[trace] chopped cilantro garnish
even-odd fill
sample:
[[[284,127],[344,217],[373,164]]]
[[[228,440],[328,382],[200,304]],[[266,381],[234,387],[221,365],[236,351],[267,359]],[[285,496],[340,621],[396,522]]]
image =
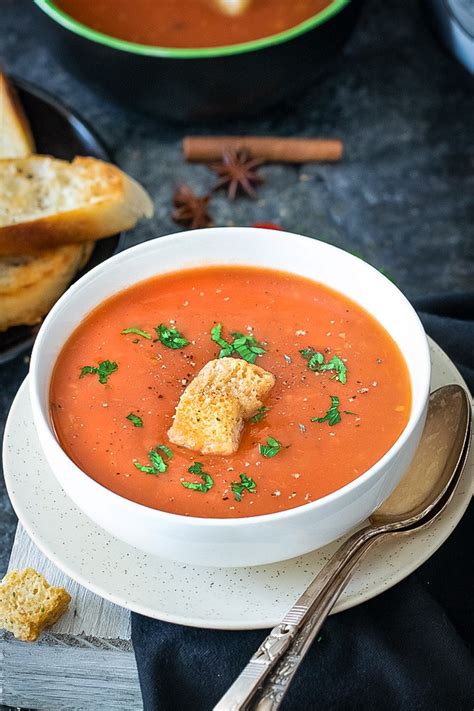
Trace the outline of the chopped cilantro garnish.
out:
[[[206,493],[214,486],[214,482],[211,476],[207,473],[202,470],[202,465],[200,462],[196,462],[188,468],[188,472],[196,475],[201,477],[203,483],[185,481],[181,482],[184,487],[193,490],[198,491],[202,493]]]
[[[245,335],[239,332],[232,332],[233,341],[229,342],[222,338],[222,324],[218,322],[211,330],[211,339],[221,347],[219,358],[228,357],[235,352],[242,358],[248,362],[253,364],[256,362],[257,356],[266,353],[265,349],[258,342],[254,336],[249,334]]]
[[[168,465],[165,462],[162,455],[156,450],[151,450],[149,454],[150,461],[155,469],[160,473],[162,473],[166,471]]]
[[[94,366],[85,366],[81,369],[80,378],[84,377],[85,375],[92,374],[98,374],[100,384],[106,384],[110,375],[118,369],[118,364],[109,360],[104,361],[100,362],[98,367]]]
[[[175,328],[170,328],[163,324],[160,324],[155,330],[161,343],[165,346],[171,349],[181,349],[188,345],[189,341]]]
[[[320,372],[327,371],[335,371],[336,374],[333,379],[337,379],[343,384],[345,384],[347,380],[347,368],[346,366],[339,356],[335,355],[330,359],[328,363],[324,363],[319,367]]]
[[[138,462],[134,462],[134,466],[139,470],[144,473],[155,475],[157,475],[161,472],[157,471],[154,466],[147,465],[143,465]]]
[[[253,335],[244,335],[236,332],[232,334],[234,338],[233,344],[233,348],[238,354],[243,359],[250,363],[255,363],[258,355],[262,355],[266,352],[264,348],[261,347],[256,339]]]
[[[311,422],[317,422],[322,423],[327,421],[330,426],[333,426],[337,424],[341,421],[341,415],[339,409],[339,397],[331,395],[331,406],[327,411],[324,417],[317,417],[311,418]]]
[[[242,496],[244,491],[246,490],[253,494],[256,490],[256,484],[251,477],[247,477],[245,473],[240,474],[240,482],[231,482],[231,489],[234,494],[235,500],[239,502],[242,500]]]
[[[173,454],[171,450],[165,445],[163,444],[161,444],[157,446],[157,449],[159,449],[163,451],[170,460],[173,458]]]
[[[316,351],[311,347],[299,350],[303,358],[308,361],[308,368],[313,371],[323,372],[328,371],[334,371],[335,373],[334,379],[338,380],[343,384],[345,384],[347,380],[347,367],[339,356],[335,355],[327,362],[325,362],[325,356],[320,352]]]
[[[123,329],[121,332],[122,335],[133,334],[140,336],[148,340],[152,340],[152,335],[149,333],[137,327],[131,327],[129,328]]]
[[[222,324],[218,322],[211,330],[211,339],[218,344],[222,348],[219,354],[219,358],[227,357],[232,355],[233,350],[233,346],[221,337],[222,328]]]
[[[261,406],[258,410],[256,414],[249,419],[250,423],[256,423],[260,422],[264,418],[266,414],[270,409],[270,408],[265,406]]]
[[[134,462],[134,466],[141,471],[145,473],[157,476],[161,473],[163,473],[168,469],[168,464],[157,450],[160,449],[164,452],[168,459],[172,459],[172,453],[170,449],[164,445],[158,445],[147,454],[152,465],[143,465],[138,462]]]
[[[88,374],[93,374],[98,373],[98,368],[94,366],[84,366],[81,371],[80,375],[80,379],[81,378]]]
[[[262,455],[267,458],[271,458],[278,454],[282,448],[283,445],[277,440],[273,437],[269,436],[265,445],[259,444],[259,450]]]
[[[135,427],[143,427],[143,419],[131,412],[126,417],[126,419],[130,421]]]

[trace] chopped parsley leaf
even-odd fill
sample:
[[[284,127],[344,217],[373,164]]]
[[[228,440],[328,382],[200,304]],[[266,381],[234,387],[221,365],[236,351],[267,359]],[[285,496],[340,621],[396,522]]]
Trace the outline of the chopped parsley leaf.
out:
[[[341,415],[339,409],[339,397],[330,395],[331,405],[324,416],[325,417],[317,417],[311,418],[311,422],[317,422],[322,423],[327,421],[330,426],[333,426],[341,422]]]
[[[257,423],[261,421],[265,417],[266,413],[270,410],[270,408],[265,406],[261,406],[258,410],[256,414],[249,419],[249,422],[253,423]]]
[[[240,482],[231,482],[231,489],[234,494],[235,500],[239,502],[242,500],[242,496],[245,490],[249,491],[250,493],[254,493],[256,490],[256,483],[251,477],[247,477],[245,473],[240,474]]]
[[[170,328],[163,324],[160,324],[155,330],[158,336],[159,341],[165,346],[171,349],[177,350],[183,348],[189,344],[189,342],[176,328]]]
[[[339,380],[343,384],[345,384],[347,380],[347,368],[346,366],[339,356],[335,355],[330,359],[328,363],[324,363],[320,366],[319,370],[320,372],[333,370],[337,374],[332,378]]]
[[[139,470],[145,473],[157,476],[167,470],[168,464],[157,450],[160,449],[164,452],[168,459],[172,459],[172,452],[164,445],[158,445],[148,453],[148,455],[151,465],[143,465],[138,462],[134,462],[134,466]]]
[[[164,473],[166,470],[168,465],[165,462],[162,455],[155,449],[150,451],[149,456],[151,462],[154,468],[160,473]]]
[[[219,358],[227,357],[231,356],[235,352],[242,358],[248,362],[253,364],[256,362],[257,356],[266,353],[265,349],[258,342],[254,336],[249,334],[245,335],[239,332],[232,332],[233,341],[229,342],[222,338],[222,324],[218,322],[211,330],[211,339],[221,347]]]
[[[277,455],[281,450],[283,445],[277,440],[273,437],[269,436],[265,445],[259,444],[259,450],[262,455],[267,458],[271,458]]]
[[[303,358],[308,361],[308,368],[313,371],[323,372],[328,371],[335,371],[334,379],[339,380],[342,384],[346,384],[347,380],[347,368],[345,364],[339,356],[335,355],[327,362],[325,362],[325,356],[320,352],[316,351],[311,347],[299,350]]]
[[[161,472],[156,471],[154,466],[147,465],[143,465],[138,462],[134,462],[134,466],[139,470],[144,473],[155,475],[157,475]]]
[[[185,488],[201,492],[202,493],[206,493],[214,486],[214,482],[211,476],[207,473],[202,470],[202,465],[200,462],[196,462],[188,468],[188,472],[197,476],[200,476],[202,480],[202,483],[194,482],[182,481],[181,483]]]
[[[148,340],[152,340],[152,335],[149,333],[137,327],[131,327],[129,328],[123,329],[121,332],[122,335],[133,334],[140,336]]]
[[[135,427],[143,427],[143,419],[131,412],[126,417],[126,419],[130,421],[134,426]]]
[[[99,378],[99,382],[102,384],[107,384],[109,376],[118,369],[118,364],[109,360],[104,361],[100,362],[98,367],[94,366],[85,366],[81,369],[80,378],[84,377],[85,375],[92,374],[97,374]]]
[[[159,444],[161,445],[157,445],[157,449],[161,449],[166,455],[170,461],[173,457],[173,454],[171,450],[165,445],[163,444]]]
[[[231,356],[233,350],[233,346],[221,337],[222,328],[222,324],[218,322],[211,330],[211,339],[218,344],[222,348],[219,354],[219,358]]]
[[[94,366],[84,366],[81,370],[80,378],[83,378],[85,375],[98,373],[98,368]]]

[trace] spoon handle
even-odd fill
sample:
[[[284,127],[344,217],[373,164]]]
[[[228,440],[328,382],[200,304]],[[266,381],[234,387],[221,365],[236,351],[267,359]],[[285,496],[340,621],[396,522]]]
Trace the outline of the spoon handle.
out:
[[[332,585],[334,578],[345,565],[366,543],[379,534],[379,529],[369,526],[356,532],[345,541],[317,575],[283,619],[281,623],[274,627],[257,650],[239,676],[214,708],[214,711],[237,711],[245,708],[265,679],[275,667],[290,646],[291,643],[301,629],[312,617],[321,595],[328,585]]]
[[[275,711],[279,709],[284,697],[306,654],[309,650],[331,610],[352,576],[360,561],[372,546],[389,534],[381,532],[378,534],[366,539],[344,561],[340,561],[339,569],[329,583],[320,593],[313,607],[311,616],[295,636],[290,647],[276,665],[273,672],[264,683],[263,688],[259,688],[259,700],[252,707],[252,711]]]

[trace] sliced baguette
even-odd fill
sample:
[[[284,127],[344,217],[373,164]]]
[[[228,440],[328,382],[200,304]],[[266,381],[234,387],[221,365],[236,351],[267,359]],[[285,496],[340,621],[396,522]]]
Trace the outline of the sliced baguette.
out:
[[[36,256],[26,255],[13,255],[0,258],[0,332],[12,326],[37,324],[52,306],[67,287],[75,275],[87,262],[95,246],[90,241],[78,244],[66,245],[53,249],[41,250]],[[0,73],[0,158],[22,158],[28,156],[35,148],[28,121],[14,89],[5,76]]]
[[[66,289],[78,271],[83,268],[89,259],[95,243],[87,242],[81,244],[67,245],[57,248],[43,251],[34,256],[30,255],[22,255],[7,257],[0,257],[0,332],[17,325],[34,325],[40,322],[43,317]]]
[[[94,158],[76,157],[71,163],[48,156],[36,155],[28,158],[15,160],[0,160],[0,255],[31,254],[38,250],[68,244],[103,238],[133,227],[141,217],[152,217],[153,206],[149,196],[139,184],[116,167]]]
[[[29,124],[14,87],[9,82],[4,74],[0,72],[0,158],[24,158],[35,152],[35,147],[33,138]]]

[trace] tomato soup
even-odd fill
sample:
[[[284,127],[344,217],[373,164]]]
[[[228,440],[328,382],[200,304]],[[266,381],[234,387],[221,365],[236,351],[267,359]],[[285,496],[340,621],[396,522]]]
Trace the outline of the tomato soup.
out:
[[[130,500],[168,512],[203,517],[238,517],[266,514],[304,505],[339,489],[361,475],[388,451],[407,424],[412,404],[408,369],[396,344],[380,324],[357,304],[321,284],[287,273],[248,267],[212,267],[187,270],[146,280],[109,298],[85,318],[63,347],[54,369],[50,392],[51,415],[60,444],[76,464],[99,484]],[[219,331],[221,341],[239,344],[246,335],[248,345],[256,345],[252,359],[277,379],[258,415],[246,422],[237,452],[229,456],[205,455],[172,444],[167,436],[180,395],[205,364],[221,355],[221,345],[215,340]]]
[[[82,23],[102,33],[128,41],[149,45],[182,48],[209,47],[240,43],[279,33],[301,23],[332,4],[329,0],[253,0],[245,11],[237,16],[226,16],[212,0],[132,0],[57,0],[57,6]]]

